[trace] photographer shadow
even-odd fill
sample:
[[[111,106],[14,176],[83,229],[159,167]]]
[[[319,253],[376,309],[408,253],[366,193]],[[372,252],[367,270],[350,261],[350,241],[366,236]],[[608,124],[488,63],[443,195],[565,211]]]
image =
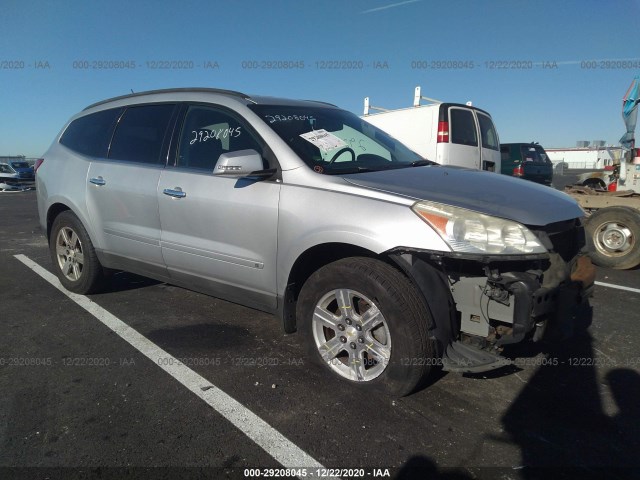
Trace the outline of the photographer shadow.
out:
[[[616,368],[607,372],[604,379],[620,412],[612,418],[603,409],[602,395],[603,389],[597,371],[602,365],[594,353],[592,336],[584,329],[579,329],[573,338],[544,346],[544,351],[552,361],[539,367],[501,419],[509,442],[517,444],[521,451],[522,463],[521,476],[528,479],[547,477],[552,474],[553,478],[640,478],[640,441],[636,431],[640,425],[640,373],[626,368]],[[592,309],[586,305],[574,312],[562,312],[563,315],[572,315],[575,325],[590,325]]]

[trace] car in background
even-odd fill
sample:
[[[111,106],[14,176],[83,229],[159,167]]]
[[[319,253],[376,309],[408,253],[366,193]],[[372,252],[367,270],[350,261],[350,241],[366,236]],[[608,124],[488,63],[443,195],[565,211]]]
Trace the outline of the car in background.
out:
[[[9,162],[0,162],[0,191],[20,191],[32,189],[34,188],[34,178],[33,176],[26,178],[26,176],[18,172],[11,166]]]
[[[613,166],[609,169],[598,171],[588,172],[578,175],[576,182],[576,185],[586,186],[595,190],[607,191],[609,188],[615,189],[616,184],[619,177],[620,164]]]
[[[26,161],[21,159],[13,159],[6,162],[17,174],[19,178],[23,180],[29,180],[33,181],[35,178],[34,168]]]
[[[551,185],[553,177],[553,165],[543,147],[537,143],[508,143],[500,145],[501,159],[501,173],[546,185]]]

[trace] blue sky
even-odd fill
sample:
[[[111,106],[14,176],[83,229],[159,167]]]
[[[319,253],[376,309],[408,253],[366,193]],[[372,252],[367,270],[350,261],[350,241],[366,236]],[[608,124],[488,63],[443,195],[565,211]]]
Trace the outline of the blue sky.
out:
[[[372,104],[392,108],[410,107],[415,86],[421,85],[423,95],[450,102],[472,102],[492,114],[502,142],[538,141],[546,147],[573,146],[577,140],[602,140],[615,145],[624,132],[620,102],[634,76],[640,74],[640,37],[638,31],[640,0],[595,1],[453,0],[449,1],[409,0],[326,0],[218,1],[78,0],[56,1],[3,0],[0,12],[0,155],[22,154],[32,158],[42,155],[67,119],[90,103],[134,91],[162,88],[197,86],[227,88],[250,93],[328,101],[361,115],[364,96],[370,96]],[[287,65],[295,68],[262,68]]]

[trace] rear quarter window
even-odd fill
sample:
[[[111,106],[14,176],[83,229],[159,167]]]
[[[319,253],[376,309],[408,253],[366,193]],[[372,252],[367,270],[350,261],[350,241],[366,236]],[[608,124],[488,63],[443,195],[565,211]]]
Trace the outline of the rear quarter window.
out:
[[[61,144],[81,154],[96,157],[106,158],[110,140],[114,129],[118,119],[122,113],[122,108],[101,111],[78,118],[70,123],[64,132],[60,140]]]

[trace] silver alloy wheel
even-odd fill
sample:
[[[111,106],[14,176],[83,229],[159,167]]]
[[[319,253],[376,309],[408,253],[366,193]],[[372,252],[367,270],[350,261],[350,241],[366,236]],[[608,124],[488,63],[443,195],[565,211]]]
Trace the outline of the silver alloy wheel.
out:
[[[59,230],[56,240],[56,256],[60,269],[65,277],[71,281],[75,281],[79,280],[83,272],[84,262],[83,248],[79,238],[75,231],[71,228],[65,226]]]
[[[594,243],[597,249],[602,253],[609,256],[619,256],[627,254],[634,246],[635,240],[629,227],[619,222],[606,222],[596,228],[594,236]]]
[[[388,325],[384,317],[374,302],[364,295],[356,291],[348,289],[338,289],[325,294],[315,306],[312,322],[312,328],[315,344],[322,358],[332,370],[343,377],[356,381],[369,381],[379,376],[387,367],[391,353],[391,338]]]

